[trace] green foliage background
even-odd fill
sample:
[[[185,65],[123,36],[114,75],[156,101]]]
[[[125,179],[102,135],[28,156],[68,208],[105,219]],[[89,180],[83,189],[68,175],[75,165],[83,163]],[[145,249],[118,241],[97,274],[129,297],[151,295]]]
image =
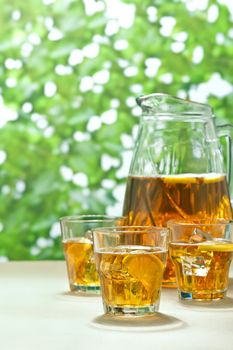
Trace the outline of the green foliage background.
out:
[[[221,78],[233,84],[233,71],[232,18],[227,7],[213,0],[209,0],[207,9],[191,11],[186,7],[189,1],[151,0],[121,1],[135,6],[134,24],[129,28],[121,28],[111,35],[106,35],[106,28],[113,19],[109,18],[104,2],[99,0],[99,11],[87,15],[84,0],[30,1],[16,0],[12,1],[0,0],[0,96],[3,106],[0,110],[0,126],[6,112],[12,114],[12,118],[0,128],[0,148],[7,156],[0,166],[0,256],[13,260],[22,259],[57,259],[63,257],[57,223],[59,217],[79,213],[105,213],[108,207],[113,206],[117,201],[113,191],[115,187],[125,183],[125,176],[116,176],[123,163],[122,153],[127,149],[121,139],[122,134],[132,135],[132,127],[139,122],[137,109],[129,98],[154,92],[164,92],[174,95],[181,94],[189,98],[191,91],[209,80],[213,73],[219,72]],[[231,93],[220,97],[210,93],[208,99],[221,122],[232,122],[233,99]],[[81,63],[69,64],[72,50],[83,48],[93,42],[99,42],[99,54],[93,58],[84,57]],[[109,72],[109,80],[86,91],[80,88],[84,76],[93,77],[95,73],[103,70]],[[88,178],[88,185],[80,186],[74,182],[65,180],[60,169],[64,166],[69,168],[75,173],[85,173]],[[176,18],[176,23],[168,36],[164,36],[161,31],[162,23],[161,19],[167,16]],[[161,60],[161,65],[154,76],[148,76],[146,62],[147,58],[157,58]],[[172,45],[178,42],[180,32],[188,33],[182,49],[178,52],[172,51]],[[101,165],[101,158],[105,154],[117,160],[106,172]],[[197,64],[193,64],[193,52],[198,45],[204,49],[204,58]],[[103,113],[113,109],[117,111],[117,120],[113,123],[100,118]],[[88,122],[92,116],[97,116],[101,122],[96,130],[88,131]],[[45,86],[48,81],[56,84],[56,92],[50,96],[45,95]],[[215,4],[220,13],[214,21],[208,21],[209,10]],[[116,42],[121,39],[128,41],[128,47],[118,51]],[[87,139],[80,142],[73,137],[76,131],[85,133]],[[51,32],[55,27],[62,35],[61,39],[51,40]],[[57,74],[56,65],[63,65],[67,70],[65,75]],[[9,68],[8,58],[21,62],[16,68]],[[163,76],[167,73],[172,73],[172,81],[164,81]],[[103,179],[113,180],[110,186],[103,186]],[[130,74],[126,74],[126,67],[134,67]],[[25,184],[25,189],[17,185],[19,182]],[[222,39],[215,41],[219,33]],[[42,125],[37,122],[42,119]]]

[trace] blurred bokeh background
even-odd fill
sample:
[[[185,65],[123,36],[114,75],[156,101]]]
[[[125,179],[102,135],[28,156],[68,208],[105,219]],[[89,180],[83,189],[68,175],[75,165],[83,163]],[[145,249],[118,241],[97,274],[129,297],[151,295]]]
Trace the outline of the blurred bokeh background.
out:
[[[208,102],[213,108],[220,124],[233,122],[233,2],[225,0],[133,0],[56,0],[0,0],[0,224],[0,261],[31,259],[59,259],[63,257],[60,241],[59,217],[72,214],[95,213],[120,214],[131,155],[141,111],[134,100],[136,96],[159,91],[201,102]]]

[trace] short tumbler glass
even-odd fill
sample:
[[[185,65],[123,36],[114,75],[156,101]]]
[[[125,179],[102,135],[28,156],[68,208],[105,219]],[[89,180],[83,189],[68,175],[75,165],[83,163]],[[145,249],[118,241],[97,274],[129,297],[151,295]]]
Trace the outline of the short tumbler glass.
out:
[[[223,299],[227,291],[229,270],[233,255],[233,224],[230,222],[223,222],[219,221],[216,223],[206,224],[179,222],[170,222],[168,225],[171,231],[171,237],[169,247],[169,253],[174,264],[177,282],[178,293],[180,300],[196,300],[205,301]]]
[[[135,226],[123,226],[121,227],[97,228],[93,230],[94,247],[97,269],[99,274],[104,308],[105,313],[114,315],[141,316],[152,314],[159,310],[160,294],[164,270],[166,262],[167,254],[168,229],[164,228]]]
[[[112,225],[117,225],[121,219],[117,217],[102,215],[81,215],[79,216],[69,216],[60,218],[61,231],[62,235],[62,239],[67,268],[70,289],[72,292],[99,293],[100,289],[100,284],[98,274],[96,270],[93,250],[92,229],[96,227],[102,227]]]

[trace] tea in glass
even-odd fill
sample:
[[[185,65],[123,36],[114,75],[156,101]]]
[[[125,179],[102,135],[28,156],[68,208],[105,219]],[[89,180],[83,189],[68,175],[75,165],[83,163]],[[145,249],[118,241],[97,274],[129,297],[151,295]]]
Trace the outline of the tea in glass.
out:
[[[124,226],[125,227],[112,228],[94,229],[94,248],[96,259],[96,264],[100,279],[103,302],[105,312],[116,315],[142,315],[154,313],[159,309],[160,293],[164,269],[166,263],[168,230],[159,228]]]
[[[227,290],[229,269],[233,255],[233,226],[231,223],[207,224],[176,224],[170,224],[171,230],[170,255],[174,264],[177,281],[178,292],[180,299],[189,300],[215,300],[224,298]]]
[[[63,241],[64,253],[67,264],[68,274],[69,278],[70,288],[73,291],[77,289],[81,291],[99,290],[99,279],[98,274],[95,267],[95,262],[93,254],[93,244],[90,239],[82,238],[77,238]]]
[[[112,225],[116,225],[120,222],[120,218],[103,215],[82,215],[78,216],[74,216],[64,217],[60,219],[62,235],[62,240],[67,268],[70,290],[73,292],[84,292],[99,293],[100,289],[100,285],[98,273],[97,274],[93,250],[92,229],[96,227],[100,227]]]

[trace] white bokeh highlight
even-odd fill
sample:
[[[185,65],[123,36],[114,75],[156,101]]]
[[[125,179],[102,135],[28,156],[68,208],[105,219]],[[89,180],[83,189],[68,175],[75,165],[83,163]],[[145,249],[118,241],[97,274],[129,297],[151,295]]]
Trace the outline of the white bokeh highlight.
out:
[[[109,170],[113,167],[118,167],[120,163],[119,159],[112,157],[111,156],[107,154],[103,154],[101,157],[101,167],[104,171],[108,171]]]
[[[204,50],[202,46],[198,46],[194,48],[192,57],[192,61],[194,64],[198,64],[201,63],[204,57]]]
[[[195,101],[203,102],[207,102],[208,96],[211,95],[215,96],[219,98],[222,98],[232,93],[233,91],[233,87],[231,83],[223,79],[222,78],[219,73],[215,72],[207,82],[199,84],[198,86],[194,86],[190,89],[189,94],[189,98]]]
[[[101,114],[101,121],[105,124],[109,125],[114,124],[117,120],[117,111],[114,109],[110,109],[106,111]]]
[[[0,164],[2,164],[6,161],[7,157],[7,153],[3,150],[0,150]]]
[[[77,172],[79,173],[75,173],[72,178],[72,182],[76,185],[82,187],[87,187],[88,185],[88,178],[86,174],[82,172]]]
[[[70,167],[63,165],[62,165],[59,170],[60,170],[60,173],[64,180],[67,181],[67,182],[72,180],[73,176],[73,171]]]
[[[92,132],[96,131],[97,130],[101,127],[101,120],[99,116],[92,116],[89,120],[87,124],[87,131]]]
[[[74,66],[79,64],[83,62],[84,56],[82,50],[78,49],[73,49],[71,52],[69,57],[68,60],[69,65]]]
[[[55,95],[57,91],[57,87],[55,83],[51,81],[50,81],[46,83],[44,87],[44,94],[45,96],[50,98],[54,96]]]

